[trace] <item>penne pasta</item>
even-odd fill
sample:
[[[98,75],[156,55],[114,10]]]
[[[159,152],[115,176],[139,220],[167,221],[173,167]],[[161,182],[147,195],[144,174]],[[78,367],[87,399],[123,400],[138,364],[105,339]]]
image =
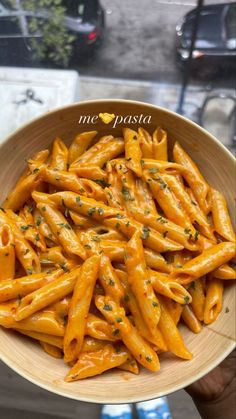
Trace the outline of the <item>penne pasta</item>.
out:
[[[125,255],[125,263],[127,271],[128,277],[128,281],[134,294],[139,306],[141,312],[147,326],[152,334],[154,334],[159,321],[161,315],[159,302],[154,292],[151,281],[146,277],[148,277],[143,248],[142,241],[138,232],[136,232],[128,243],[127,243]]]
[[[45,272],[46,273],[33,274],[29,276],[26,276],[15,279],[11,279],[0,282],[0,302],[4,302],[10,300],[20,297],[21,298],[34,291],[49,283],[57,278],[62,275],[63,271],[62,268],[49,273]]]
[[[115,271],[111,264],[110,260],[107,256],[103,255],[101,258],[99,274],[99,280],[101,284],[104,289],[105,293],[109,295],[115,301],[119,304],[121,299],[124,295],[123,289],[120,283],[118,276],[117,276]]]
[[[196,334],[201,332],[202,328],[201,322],[195,316],[190,306],[188,305],[186,305],[183,309],[182,314],[181,316],[184,322],[193,333],[197,333]]]
[[[71,144],[69,148],[69,151],[68,162],[70,165],[76,161],[87,149],[90,145],[97,133],[97,131],[90,131],[88,132],[84,132],[77,135]]]
[[[174,143],[173,153],[174,161],[179,164],[183,165],[187,170],[183,173],[183,177],[194,192],[194,194],[199,205],[205,214],[208,214],[210,210],[209,189],[209,185],[205,180],[199,170],[197,166],[190,157],[184,150],[178,142]]]
[[[180,333],[166,307],[163,297],[160,300],[161,310],[161,314],[159,324],[160,329],[163,335],[169,351],[173,352],[177,356],[183,359],[189,360],[192,359],[192,355],[186,347],[180,334]]]
[[[8,224],[3,224],[1,225],[0,226],[0,283],[5,280],[13,279],[15,276],[15,257],[14,238],[12,230],[10,225]]]
[[[128,350],[124,346],[116,348],[109,344],[104,347],[104,348],[94,352],[84,353],[80,355],[78,360],[69,372],[65,378],[65,381],[70,382],[89,377],[100,374],[109,369],[120,366],[127,360],[128,356]]]
[[[187,284],[216,269],[220,266],[229,261],[234,256],[235,252],[235,247],[234,243],[228,242],[222,242],[206,250],[200,255],[194,258],[188,262],[181,268],[177,269],[175,272],[171,273],[171,277],[175,280],[182,284]]]
[[[69,308],[68,317],[68,321],[65,332],[63,350],[64,348],[64,358],[65,362],[75,361],[78,357],[82,347],[85,332],[86,320],[88,313],[93,293],[93,291],[98,274],[100,262],[100,258],[94,255],[87,259],[82,266],[75,285]]]
[[[129,349],[131,353],[138,362],[142,365],[148,369],[152,371],[158,371],[160,367],[158,357],[150,345],[146,343],[144,339],[140,336],[135,327],[133,326],[125,315],[125,312],[123,308],[119,306],[108,297],[96,296],[96,303],[97,307],[105,317],[108,322],[116,325],[117,335],[119,334],[125,345]]]
[[[191,295],[189,293],[182,285],[177,282],[173,280],[169,279],[169,277],[162,274],[158,272],[151,270],[148,271],[148,272],[150,280],[154,290],[159,294],[160,294],[173,300],[180,304],[187,304],[191,303],[192,299]]]
[[[205,324],[210,324],[216,320],[218,316],[222,309],[223,288],[223,284],[221,280],[216,278],[212,278],[207,281],[206,292],[206,297],[204,311],[204,319],[203,319]]]
[[[159,127],[157,127],[153,134],[153,158],[157,160],[169,161],[168,160],[167,139],[167,135],[166,131],[165,131]]]
[[[57,236],[59,242],[68,254],[76,255],[84,259],[86,258],[86,254],[76,235],[67,221],[67,220],[55,206],[42,203],[42,204],[38,203],[37,207],[43,215],[54,235]]]
[[[70,294],[73,290],[75,284],[80,272],[80,267],[70,272],[66,273],[48,284],[44,285],[39,289],[33,292],[22,298],[21,303],[16,312],[15,317],[16,321],[22,320],[28,317],[34,313],[55,302]]]
[[[124,138],[125,144],[125,156],[127,163],[127,167],[131,169],[137,176],[141,177],[142,173],[142,169],[141,164],[142,153],[140,145],[140,138],[136,131],[132,130],[129,128],[124,128],[123,131]]]
[[[67,169],[68,159],[68,155],[69,153],[67,148],[63,141],[59,138],[56,138],[53,143],[51,155],[50,166],[50,168],[55,170],[66,171]]]
[[[160,370],[159,354],[169,352],[184,360],[191,360],[193,355],[186,346],[182,336],[182,322],[195,334],[201,333],[204,324],[208,325],[215,321],[222,311],[224,286],[231,287],[236,277],[234,263],[236,259],[235,237],[225,197],[205,180],[196,164],[178,142],[173,146],[173,161],[168,161],[169,147],[168,132],[158,125],[152,135],[142,127],[135,126],[135,130],[125,127],[121,131],[124,136],[116,138],[112,135],[97,136],[97,131],[79,132],[68,147],[58,136],[54,140],[51,151],[43,150],[34,154],[0,209],[0,326],[36,341],[45,353],[68,364],[65,381],[70,382],[94,376],[115,368],[135,374],[139,373],[140,365],[154,373]]]
[[[143,128],[141,127],[139,128],[138,129],[138,133],[140,141],[140,146],[142,154],[142,158],[152,158],[153,156],[153,143],[151,135]]]
[[[221,193],[216,190],[212,188],[210,189],[211,193],[212,208],[211,206],[211,208],[214,226],[216,232],[225,240],[235,242],[235,235],[230,218],[227,207],[227,204],[225,199]]]
[[[40,342],[43,342],[61,349],[63,348],[63,338],[58,336],[49,335],[44,333],[38,333],[38,332],[22,330],[17,328],[16,331],[22,334],[32,338]]]
[[[55,358],[59,358],[58,359],[62,358],[62,351],[58,348],[57,347],[45,342],[41,341],[40,340],[40,344],[44,351],[45,352],[49,355]]]

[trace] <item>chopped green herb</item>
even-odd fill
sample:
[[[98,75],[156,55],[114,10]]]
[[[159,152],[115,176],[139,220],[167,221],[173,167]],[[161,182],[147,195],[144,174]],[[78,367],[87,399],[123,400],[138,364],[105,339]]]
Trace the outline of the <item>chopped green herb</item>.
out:
[[[115,282],[111,279],[109,279],[108,283],[110,286],[114,286],[115,284]]]
[[[117,219],[121,219],[126,217],[125,216],[121,214],[117,214],[116,217]]]
[[[146,358],[145,358],[147,362],[151,363],[152,361],[152,357],[147,356]]]
[[[130,191],[127,187],[123,186],[122,189],[122,191],[121,191],[125,201],[128,201],[133,200],[131,196]]]
[[[195,201],[191,200],[191,203],[196,206],[197,206],[197,203]]]
[[[35,239],[35,241],[40,241],[40,237],[39,234],[36,234]]]
[[[79,189],[80,193],[84,193],[85,191],[85,189],[83,188],[81,188]]]
[[[42,218],[40,217],[39,216],[36,220],[36,226],[39,227],[40,226],[42,222]]]
[[[146,210],[148,209],[144,210],[144,214],[146,215],[150,214],[150,210]]]
[[[130,299],[129,295],[127,294],[125,294],[124,299],[124,301],[128,302]]]
[[[90,239],[95,242],[100,242],[100,240],[101,240],[99,236],[95,235],[97,236],[94,236]]]
[[[144,160],[140,160],[141,167],[143,168],[145,163]]]
[[[33,212],[34,208],[33,206],[29,206],[28,208],[28,212],[31,213]]]
[[[154,301],[153,303],[152,301],[152,306],[156,308],[157,306],[158,308],[158,303]]]
[[[121,348],[120,347],[116,347],[115,350],[116,353],[120,353],[121,352]]]
[[[4,208],[0,207],[0,210],[5,213],[6,211],[5,212]]]
[[[80,196],[77,196],[76,199],[76,203],[80,206],[84,205],[83,204],[82,205]]]
[[[37,174],[39,172],[39,168],[35,168],[32,173],[35,174]]]
[[[225,313],[228,313],[230,311],[228,307],[225,308]]]
[[[104,213],[104,209],[102,208],[98,208],[97,211],[99,215],[103,215]]]
[[[188,304],[190,300],[190,297],[189,296],[185,296],[184,298],[185,304]]]
[[[28,268],[27,270],[26,268],[26,271],[28,275],[32,275],[33,273],[33,272],[32,268]]]
[[[121,323],[122,322],[122,318],[121,317],[117,317],[116,319],[117,323]]]
[[[34,227],[33,226],[32,224],[27,224],[29,225],[22,226],[19,228],[23,231],[27,231],[30,227]]]
[[[128,158],[125,160],[129,162],[131,159],[132,161],[132,157]]]
[[[183,266],[183,265],[178,263],[174,266],[177,268],[182,268]]]
[[[151,168],[148,170],[150,171],[148,172],[153,174],[158,172],[160,171],[156,168]]]
[[[120,223],[117,222],[115,226],[118,230],[120,226]]]
[[[61,263],[63,264],[60,264],[60,266],[63,270],[65,273],[70,272],[69,268],[67,267],[65,263]]]
[[[45,212],[46,211],[46,207],[44,207],[46,206],[42,207],[42,211]]]
[[[108,311],[112,311],[112,306],[108,304],[104,304],[103,309],[103,310]]]
[[[156,219],[156,220],[161,223],[164,224],[164,223],[168,223],[168,220],[167,220],[161,216]]]
[[[144,282],[148,285],[149,284],[151,284],[151,280],[149,279]]]
[[[189,239],[191,239],[192,235],[191,230],[189,228],[185,228],[184,231],[185,234],[189,236]]]
[[[200,231],[196,231],[194,235],[194,240],[197,241],[198,240],[199,232]]]
[[[86,244],[83,246],[87,249],[91,249],[92,248],[91,245],[87,244]]]
[[[105,179],[98,179],[93,181],[95,181],[95,182],[104,188],[111,186],[109,185],[111,184],[107,183]]]
[[[152,182],[152,179],[150,178],[146,179],[149,181],[147,182]]]
[[[126,227],[129,227],[130,226],[130,222],[129,220],[126,224]]]
[[[141,238],[142,239],[144,240],[148,238],[150,233],[150,228],[146,226],[145,225],[142,229],[142,233]]]
[[[92,216],[96,211],[96,207],[92,207],[90,208],[89,208],[87,212],[88,216]]]

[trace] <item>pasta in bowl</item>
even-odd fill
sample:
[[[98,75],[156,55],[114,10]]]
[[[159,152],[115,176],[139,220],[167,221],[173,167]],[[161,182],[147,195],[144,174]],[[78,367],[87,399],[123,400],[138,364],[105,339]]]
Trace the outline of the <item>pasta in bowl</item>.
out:
[[[10,176],[7,185],[3,182],[2,203],[0,213],[0,325],[5,346],[1,349],[3,360],[22,375],[45,388],[68,397],[97,402],[121,402],[147,399],[174,391],[194,381],[219,363],[234,348],[234,327],[233,323],[235,271],[233,265],[235,258],[235,237],[228,207],[232,211],[233,158],[221,145],[201,128],[177,115],[162,109],[136,102],[122,101],[97,101],[78,104],[52,113],[36,120],[7,140],[1,151],[1,163],[5,168],[3,176]],[[107,119],[107,110],[114,116],[144,113],[150,116],[146,125],[119,126]],[[9,147],[15,142],[21,157],[27,160],[25,167],[21,164],[11,176],[7,159]],[[106,113],[106,120],[98,119],[96,125],[78,124],[78,115],[98,115]],[[218,165],[228,163],[227,189],[223,170],[219,177]],[[206,346],[213,348],[210,353],[203,352]],[[118,385],[120,390],[116,393],[110,390]]]

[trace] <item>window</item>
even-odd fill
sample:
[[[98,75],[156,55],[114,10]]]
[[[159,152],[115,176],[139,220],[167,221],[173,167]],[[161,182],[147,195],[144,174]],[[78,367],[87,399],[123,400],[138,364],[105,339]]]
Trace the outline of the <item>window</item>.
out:
[[[0,15],[0,38],[8,38],[17,37],[21,35],[21,32],[18,18],[16,17],[1,17]]]

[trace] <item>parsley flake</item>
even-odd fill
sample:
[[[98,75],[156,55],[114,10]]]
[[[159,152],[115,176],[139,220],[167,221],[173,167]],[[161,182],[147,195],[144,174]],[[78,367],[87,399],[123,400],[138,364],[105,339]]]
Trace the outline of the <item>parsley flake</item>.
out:
[[[108,304],[104,304],[103,309],[103,310],[108,311],[112,311],[112,306]]]
[[[76,199],[76,203],[80,206],[84,205],[83,204],[82,205],[80,196],[77,196]]]
[[[98,208],[97,211],[99,215],[103,215],[104,213],[104,209],[102,208]]]
[[[116,320],[117,323],[121,323],[122,322],[122,318],[121,317],[117,317]]]
[[[151,168],[148,170],[150,171],[148,172],[153,174],[158,172],[160,171],[156,168]]]
[[[184,299],[185,304],[188,304],[190,300],[190,297],[189,296],[185,296]]]
[[[142,233],[141,238],[142,239],[144,240],[148,238],[150,233],[150,228],[146,226],[145,225],[142,229]]]
[[[87,212],[88,216],[92,216],[96,211],[96,207],[92,207],[90,208],[89,208]]]

